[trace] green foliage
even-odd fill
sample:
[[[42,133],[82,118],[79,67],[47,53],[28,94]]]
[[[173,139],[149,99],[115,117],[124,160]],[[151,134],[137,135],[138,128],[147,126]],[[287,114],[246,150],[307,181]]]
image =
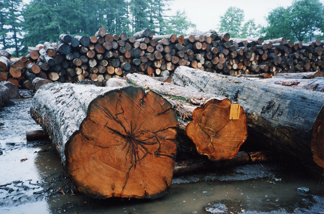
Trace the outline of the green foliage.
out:
[[[222,32],[226,32],[230,33],[231,37],[236,38],[237,38],[241,35],[240,34],[242,27],[241,27],[244,20],[244,12],[243,10],[236,7],[229,7],[223,16],[220,17],[221,19],[219,31]]]
[[[266,39],[282,37],[295,41],[295,40],[302,41],[309,41],[310,38],[314,37],[316,33],[321,35],[324,31],[324,7],[322,3],[318,0],[295,0],[292,5],[286,8],[280,7],[275,9],[269,14],[267,18],[268,26],[263,29],[264,34]]]
[[[186,35],[186,31],[190,28],[194,28],[197,26],[191,22],[190,21],[187,16],[185,11],[180,11],[179,9],[176,13],[176,15],[171,17],[169,21],[166,22],[166,27],[165,34],[173,34],[182,35]]]
[[[239,37],[242,38],[247,38],[251,37],[253,38],[258,37],[260,36],[261,26],[261,25],[256,26],[254,19],[250,20],[248,20],[243,26]]]

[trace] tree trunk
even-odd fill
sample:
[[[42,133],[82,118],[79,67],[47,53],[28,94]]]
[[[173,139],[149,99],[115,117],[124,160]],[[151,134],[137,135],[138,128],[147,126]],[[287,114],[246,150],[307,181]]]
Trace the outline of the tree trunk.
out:
[[[135,74],[128,74],[126,77],[128,81],[134,84],[150,90],[156,91],[162,95],[173,104],[178,114],[181,129],[193,140],[199,153],[207,156],[212,160],[233,159],[237,154],[240,147],[246,139],[247,135],[246,115],[243,113],[243,109],[236,105],[239,109],[235,109],[237,114],[235,118],[231,117],[235,110],[232,109],[234,105],[227,99],[221,96],[217,96],[205,93],[198,92],[168,83],[163,83],[153,79],[145,75]]]
[[[113,88],[101,88],[93,86],[66,84],[49,84],[44,86],[36,92],[31,109],[31,114],[34,120],[39,123],[51,138],[61,157],[62,162],[65,167],[67,173],[80,192],[99,198],[119,197],[128,198],[141,198],[158,194],[170,187],[173,172],[176,149],[176,130],[178,125],[175,113],[170,103],[152,91],[145,93],[143,89],[137,87]]]
[[[270,139],[270,146],[281,154],[299,161],[303,165],[314,172],[322,172],[324,167],[324,97],[321,93],[289,88],[272,84],[266,84],[261,82],[209,73],[198,70],[185,67],[178,67],[175,72],[173,78],[173,83],[182,86],[188,86],[196,88],[197,90],[225,96],[231,100],[239,102],[246,111],[248,124],[254,131],[263,135],[266,139]]]

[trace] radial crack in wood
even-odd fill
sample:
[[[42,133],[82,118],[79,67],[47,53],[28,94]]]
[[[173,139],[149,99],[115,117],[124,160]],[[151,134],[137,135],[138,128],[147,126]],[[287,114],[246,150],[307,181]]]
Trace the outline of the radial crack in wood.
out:
[[[92,86],[65,84],[47,84],[40,88],[35,95],[31,115],[43,128],[49,135],[60,154],[67,173],[80,192],[99,198],[120,197],[130,198],[128,197],[141,198],[161,193],[170,186],[175,162],[176,148],[175,142],[178,124],[176,116],[171,104],[159,95],[151,91],[146,92],[138,87],[110,88],[100,88]]]

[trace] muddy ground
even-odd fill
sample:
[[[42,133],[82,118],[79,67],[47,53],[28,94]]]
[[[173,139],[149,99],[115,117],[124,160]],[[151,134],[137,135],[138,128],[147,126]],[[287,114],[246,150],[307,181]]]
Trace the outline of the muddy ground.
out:
[[[324,213],[324,185],[323,180],[314,178],[308,174],[287,166],[277,163],[257,164],[234,167],[226,170],[219,170],[174,178],[170,189],[162,198],[138,200],[130,199],[112,199],[102,200],[90,198],[81,194],[73,194],[69,180],[65,175],[61,166],[59,157],[49,141],[41,141],[27,142],[24,135],[27,130],[41,129],[30,117],[29,112],[32,96],[32,92],[23,90],[21,94],[25,99],[14,100],[0,110],[0,213],[40,213],[44,214],[51,213],[119,213],[136,214],[155,213],[159,214],[170,213],[202,214],[207,213]],[[307,187],[310,191],[306,193],[298,191],[298,187]]]

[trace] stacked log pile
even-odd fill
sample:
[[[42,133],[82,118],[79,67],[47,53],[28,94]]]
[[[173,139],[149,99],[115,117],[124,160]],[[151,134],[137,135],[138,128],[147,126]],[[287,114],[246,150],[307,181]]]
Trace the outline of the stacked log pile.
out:
[[[60,35],[58,43],[46,43],[28,48],[29,54],[18,59],[9,60],[11,55],[2,50],[0,54],[0,81],[8,80],[27,88],[33,88],[32,81],[37,77],[63,82],[76,82],[90,79],[100,85],[104,85],[107,80],[113,76],[124,76],[128,73],[141,73],[153,76],[159,76],[163,70],[167,70],[172,73],[179,66],[187,66],[211,72],[235,76],[257,74],[272,76],[278,73],[319,71],[324,69],[324,63],[322,56],[323,42],[317,40],[304,44],[300,42],[295,43],[284,38],[265,41],[261,38],[248,40],[231,38],[228,33],[218,33],[214,31],[205,32],[201,35],[180,36],[174,35],[154,35],[148,28],[129,37],[124,33],[114,35],[106,33],[103,26],[93,37],[79,36],[72,37],[66,34]]]

